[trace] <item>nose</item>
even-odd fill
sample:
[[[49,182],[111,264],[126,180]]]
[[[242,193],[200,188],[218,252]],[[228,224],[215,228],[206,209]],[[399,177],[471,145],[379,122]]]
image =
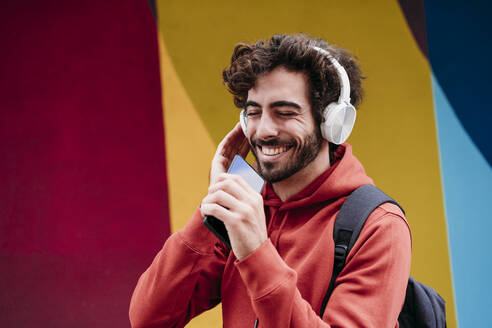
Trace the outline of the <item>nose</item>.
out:
[[[277,137],[279,133],[278,125],[277,124],[271,115],[266,111],[261,115],[261,117],[257,125],[256,134],[257,138],[264,140],[266,140],[272,138]]]

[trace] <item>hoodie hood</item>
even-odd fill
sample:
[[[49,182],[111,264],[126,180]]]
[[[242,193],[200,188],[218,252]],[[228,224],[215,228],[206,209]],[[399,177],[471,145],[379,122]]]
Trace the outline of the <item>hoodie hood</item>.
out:
[[[367,176],[362,165],[353,154],[351,145],[345,143],[339,146],[335,155],[336,160],[327,170],[297,194],[293,196],[284,202],[277,196],[271,184],[267,183],[263,191],[264,204],[267,206],[279,207],[280,210],[287,210],[293,208],[298,208],[305,207],[346,196],[359,187],[366,184],[373,184],[372,179]]]

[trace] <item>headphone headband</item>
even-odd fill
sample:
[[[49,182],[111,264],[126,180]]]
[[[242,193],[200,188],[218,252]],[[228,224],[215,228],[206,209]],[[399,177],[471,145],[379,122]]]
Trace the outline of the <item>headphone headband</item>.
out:
[[[330,53],[330,52],[325,49],[321,48],[317,46],[312,46],[312,48],[326,56],[330,61],[334,67],[341,83],[340,89],[341,88],[339,97],[338,102],[341,103],[343,102],[350,103],[350,84],[348,76],[344,68]]]

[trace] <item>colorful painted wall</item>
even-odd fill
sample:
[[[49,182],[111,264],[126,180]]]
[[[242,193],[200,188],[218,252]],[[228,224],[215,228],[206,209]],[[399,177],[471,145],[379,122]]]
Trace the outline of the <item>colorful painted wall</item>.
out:
[[[366,99],[359,109],[357,125],[349,141],[375,182],[404,205],[413,235],[412,275],[433,287],[447,300],[448,327],[485,327],[492,323],[487,314],[492,302],[488,273],[492,267],[487,232],[492,226],[485,205],[492,201],[492,193],[487,188],[492,182],[490,134],[492,119],[489,86],[491,47],[488,39],[490,5],[484,2],[400,0],[362,1],[217,1],[148,1],[158,21],[155,25],[148,2],[131,0],[95,2],[20,1],[6,0],[0,6],[0,196],[0,317],[4,327],[128,327],[127,309],[133,287],[169,234],[184,225],[206,192],[210,160],[221,137],[237,122],[239,112],[221,83],[221,74],[237,41],[251,42],[279,33],[305,32],[352,50],[358,57],[365,75]],[[192,320],[188,327],[220,327],[220,307]]]

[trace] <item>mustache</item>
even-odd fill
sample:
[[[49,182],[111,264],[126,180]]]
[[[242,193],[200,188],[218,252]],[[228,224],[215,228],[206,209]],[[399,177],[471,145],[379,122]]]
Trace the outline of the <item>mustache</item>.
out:
[[[283,140],[279,138],[276,138],[265,140],[260,139],[256,138],[252,138],[250,143],[254,146],[291,146],[296,144],[297,143],[293,140]]]

